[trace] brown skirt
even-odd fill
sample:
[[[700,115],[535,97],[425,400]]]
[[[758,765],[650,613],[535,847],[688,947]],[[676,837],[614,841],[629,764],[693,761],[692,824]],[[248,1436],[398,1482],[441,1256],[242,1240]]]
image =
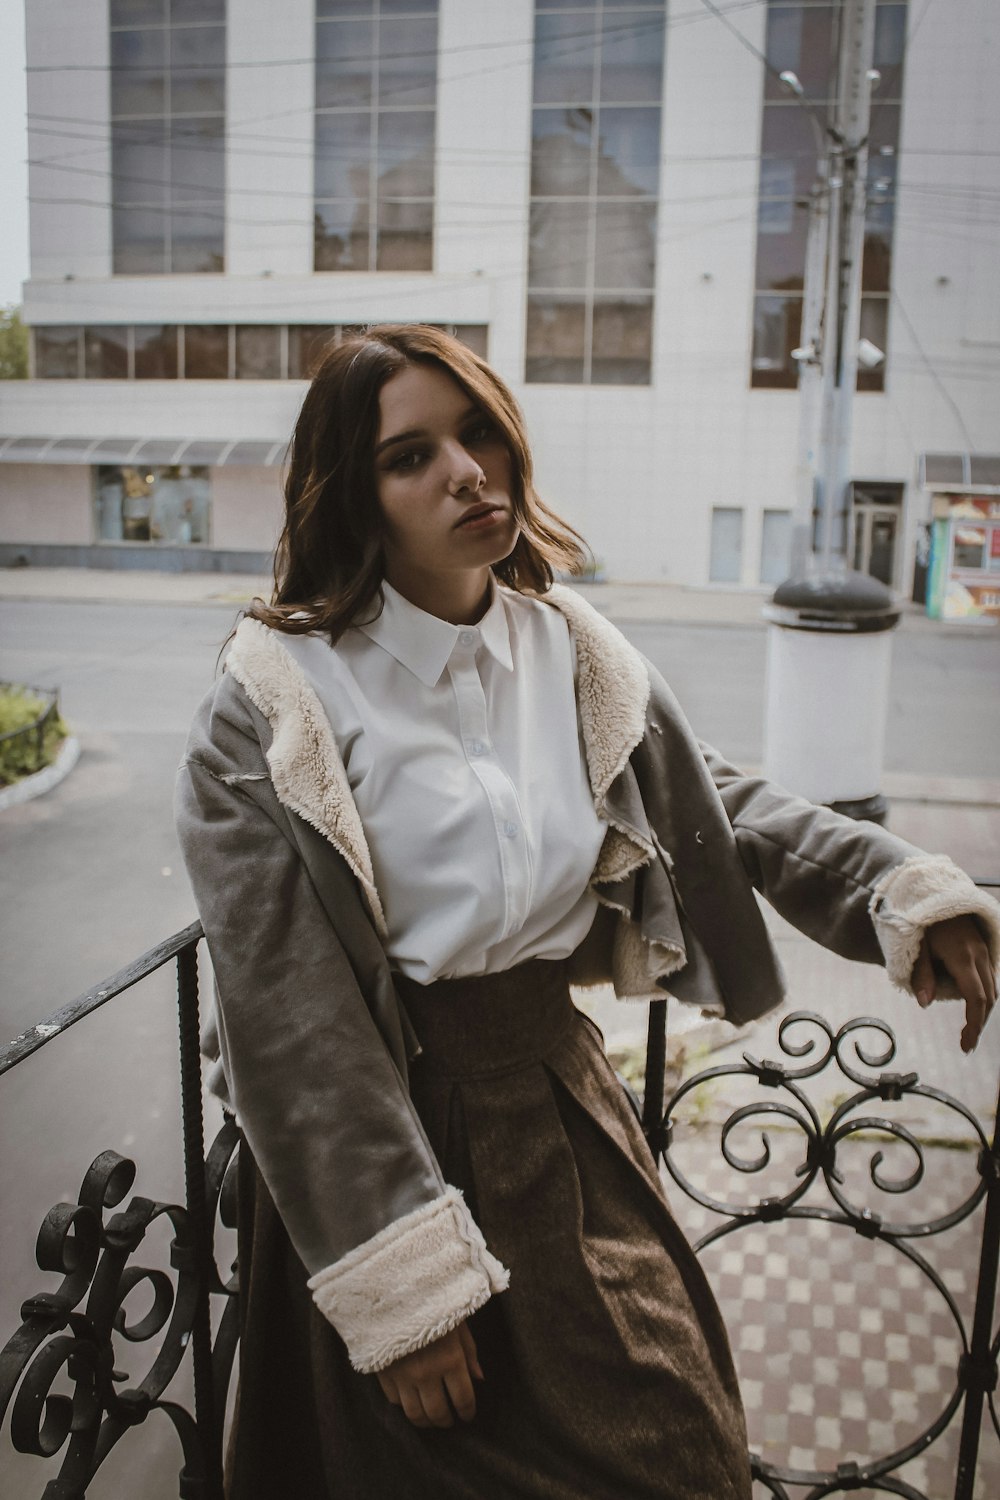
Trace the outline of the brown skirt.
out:
[[[504,974],[421,986],[401,980],[400,991],[424,1049],[411,1071],[412,1096],[448,1182],[461,1187],[491,1249],[511,1271],[511,1285],[469,1320],[486,1380],[477,1386],[477,1416],[446,1430],[416,1429],[383,1396],[376,1378],[352,1371],[342,1342],[313,1306],[299,1262],[246,1147],[240,1172],[241,1377],[226,1474],[229,1500],[595,1500],[748,1500],[751,1492],[745,1425],[725,1328],[700,1266],[669,1212],[657,1173],[634,1113],[603,1051],[597,1029],[572,1005],[563,964],[531,961]]]

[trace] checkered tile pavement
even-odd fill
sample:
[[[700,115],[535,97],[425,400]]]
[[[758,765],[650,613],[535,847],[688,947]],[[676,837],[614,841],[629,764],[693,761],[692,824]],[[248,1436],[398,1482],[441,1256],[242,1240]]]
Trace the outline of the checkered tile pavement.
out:
[[[729,1328],[747,1412],[751,1445],[769,1463],[801,1469],[834,1470],[840,1462],[884,1456],[912,1441],[944,1408],[953,1390],[961,1343],[949,1306],[928,1278],[898,1250],[827,1222],[795,1220],[743,1228],[705,1248],[701,1256]],[[928,1219],[955,1208],[975,1184],[975,1152],[925,1147],[925,1178],[912,1193],[892,1197],[873,1188],[867,1171],[873,1153],[882,1144],[886,1176],[904,1177],[914,1169],[910,1148],[864,1138],[845,1143],[839,1153],[853,1201],[898,1222]],[[694,1120],[677,1128],[672,1154],[686,1176],[708,1197],[746,1203],[791,1189],[803,1153],[801,1133],[773,1119],[767,1124],[772,1161],[759,1175],[735,1172],[720,1154],[718,1122],[707,1121],[704,1100],[695,1100]],[[944,1234],[919,1238],[915,1246],[937,1271],[970,1326],[977,1274],[982,1207],[968,1221]],[[943,1436],[897,1474],[934,1500],[947,1500],[954,1492],[959,1426],[955,1418]],[[667,1177],[667,1188],[674,1214],[694,1241],[722,1222],[719,1215],[692,1201]],[[982,1437],[976,1500],[1000,1497],[1000,1445],[987,1418]],[[760,1155],[760,1133],[746,1129],[733,1146],[745,1157]],[[834,1207],[821,1181],[811,1188],[802,1205]]]

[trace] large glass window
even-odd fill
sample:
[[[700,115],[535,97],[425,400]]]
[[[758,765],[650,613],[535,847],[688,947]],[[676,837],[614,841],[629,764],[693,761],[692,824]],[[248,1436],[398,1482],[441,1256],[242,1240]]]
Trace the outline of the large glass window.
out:
[[[95,470],[95,532],[98,541],[152,543],[175,545],[206,545],[210,543],[210,494],[209,471],[206,467],[184,465],[140,467],[101,464]]]
[[[651,368],[665,5],[596,0],[568,8],[551,0],[538,0],[535,21],[526,380],[537,383],[649,384]]]
[[[434,158],[438,16],[438,0],[316,0],[316,64],[314,268],[318,271],[431,270],[433,261]]]
[[[178,379],[220,380],[232,378],[249,380],[310,379],[324,351],[357,329],[357,325],[191,325],[53,325],[32,327],[35,379]],[[488,355],[488,325],[436,324],[484,358]],[[624,316],[619,306],[603,335],[606,342],[617,340],[620,358],[628,338],[620,322]]]
[[[110,0],[113,270],[117,273],[144,274],[221,271],[224,267],[225,0]]]
[[[756,387],[795,388],[799,369],[790,352],[800,344],[800,336],[810,193],[817,179],[818,142],[816,128],[805,107],[780,84],[777,74],[788,69],[797,75],[809,105],[823,118],[832,118],[837,85],[836,72],[840,5],[819,0],[769,0],[766,54],[773,71],[765,72],[758,208],[754,327],[751,383]],[[861,333],[884,350],[886,346],[907,0],[877,0],[874,64],[880,75],[873,89],[869,145]],[[858,390],[881,390],[884,386],[884,364],[874,371],[858,370]]]

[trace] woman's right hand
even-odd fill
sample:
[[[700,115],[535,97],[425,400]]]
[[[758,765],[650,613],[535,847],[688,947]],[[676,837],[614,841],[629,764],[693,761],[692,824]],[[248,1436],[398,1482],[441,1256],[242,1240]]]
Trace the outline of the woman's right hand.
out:
[[[476,1409],[473,1379],[484,1379],[472,1335],[465,1322],[428,1345],[402,1357],[376,1374],[386,1399],[400,1407],[414,1426],[447,1428],[453,1425],[453,1411],[465,1422],[473,1420]]]

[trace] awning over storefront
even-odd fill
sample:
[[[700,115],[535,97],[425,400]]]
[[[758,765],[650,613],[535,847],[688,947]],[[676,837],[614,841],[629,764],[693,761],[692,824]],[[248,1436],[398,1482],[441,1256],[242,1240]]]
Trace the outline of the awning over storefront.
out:
[[[46,437],[14,437],[0,440],[0,462],[60,464],[114,464],[172,466],[177,465],[214,467],[240,465],[259,467],[277,467],[283,462],[287,445],[285,441],[276,442],[241,440],[102,438]]]

